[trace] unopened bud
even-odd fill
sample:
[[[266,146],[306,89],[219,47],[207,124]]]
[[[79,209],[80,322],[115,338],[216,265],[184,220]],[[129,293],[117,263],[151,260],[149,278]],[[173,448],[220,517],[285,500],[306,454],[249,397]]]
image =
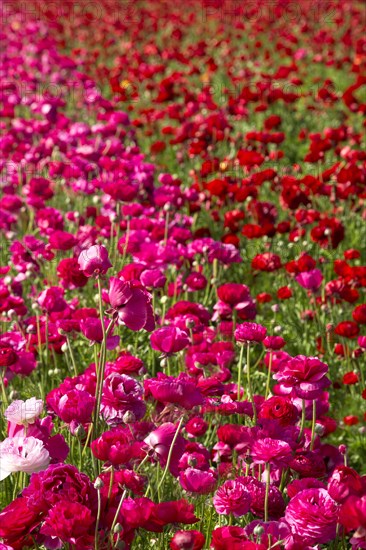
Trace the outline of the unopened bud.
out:
[[[258,536],[262,536],[264,533],[264,527],[262,525],[258,524],[259,525],[256,525],[253,531],[253,533],[256,537]]]
[[[75,432],[74,433],[77,438],[77,439],[82,440],[86,437],[86,432],[84,428],[80,423],[75,430]]]
[[[135,422],[136,418],[134,413],[131,411],[126,411],[123,416],[122,419],[125,424],[130,424],[134,422]]]
[[[101,478],[97,477],[94,483],[94,488],[98,490],[102,489],[104,487],[104,483]]]

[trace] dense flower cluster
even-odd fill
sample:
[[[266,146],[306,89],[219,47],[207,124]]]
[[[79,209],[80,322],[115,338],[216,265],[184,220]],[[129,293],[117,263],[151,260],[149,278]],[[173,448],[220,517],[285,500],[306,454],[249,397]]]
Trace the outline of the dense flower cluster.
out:
[[[311,3],[306,0],[262,2],[144,0],[138,3],[104,0],[94,3],[27,1],[6,2],[7,20],[0,37],[3,54],[0,70],[1,155],[0,162],[0,378],[2,431],[0,441],[0,550],[47,549],[170,548],[174,550],[240,550],[344,548],[366,549],[366,450],[365,440],[366,274],[364,242],[366,183],[364,76],[366,70],[363,7],[357,0]]]

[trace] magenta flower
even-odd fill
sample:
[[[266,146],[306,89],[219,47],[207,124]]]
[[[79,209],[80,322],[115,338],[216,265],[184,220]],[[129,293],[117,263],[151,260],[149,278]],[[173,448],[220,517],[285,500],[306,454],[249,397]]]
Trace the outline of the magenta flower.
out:
[[[260,439],[254,442],[250,454],[253,460],[253,462],[259,464],[270,463],[278,467],[287,465],[291,459],[292,453],[290,445],[284,441],[270,438],[263,438],[265,439]]]
[[[314,292],[320,288],[323,278],[322,272],[318,269],[312,269],[314,270],[299,273],[295,278],[298,283],[305,289],[310,290]]]
[[[289,358],[281,367],[279,372],[275,373],[273,377],[280,382],[277,387],[280,394],[290,394],[293,390],[297,396],[303,399],[315,399],[319,397],[324,389],[328,387],[331,383],[326,375],[329,369],[327,365],[315,357],[308,357],[300,355],[293,358]]]
[[[102,433],[102,435],[91,443],[91,448],[94,455],[100,460],[105,462],[109,462],[115,466],[123,464],[128,464],[130,461],[144,458],[146,453],[142,450],[142,441],[135,441],[135,440],[129,427],[121,427],[119,426],[108,431]]]
[[[155,430],[150,433],[149,436],[144,439],[144,442],[159,462],[162,467],[165,467],[173,440],[175,438],[174,446],[173,446],[169,468],[169,470],[176,478],[179,474],[179,466],[178,468],[179,461],[185,451],[186,441],[179,433],[175,439],[177,428],[173,423],[164,423]]]
[[[255,478],[250,476],[244,476],[237,479],[239,481],[244,485],[245,489],[249,492],[251,497],[250,506],[250,511],[254,514],[260,517],[264,517],[264,509],[266,485],[264,482],[259,481]],[[271,518],[277,519],[281,517],[286,507],[281,491],[272,483],[269,488],[268,509],[270,519]]]
[[[328,482],[328,487],[327,487],[329,494],[336,502],[341,503],[345,502],[350,495],[357,495],[362,496],[365,489],[364,486],[364,479],[352,468],[345,466],[337,466],[334,470]]]
[[[145,415],[146,409],[146,405],[142,399],[143,395],[143,387],[133,378],[125,374],[111,373],[105,380],[103,386],[103,391],[100,411],[107,424],[112,425],[122,424],[126,419],[125,414],[128,413],[133,420],[140,420]]]
[[[102,245],[93,245],[88,248],[83,250],[78,257],[78,261],[80,269],[87,277],[97,277],[102,274],[105,274],[112,265],[109,259],[107,249]]]
[[[187,333],[179,328],[171,325],[156,330],[151,334],[150,339],[152,348],[161,352],[166,355],[170,355],[174,353],[178,352],[185,348],[189,343],[189,341]]]
[[[58,405],[58,415],[65,423],[77,422],[83,424],[91,421],[91,417],[95,404],[95,398],[86,391],[82,390],[72,389],[63,395],[60,399]]]
[[[42,309],[48,313],[60,312],[65,310],[67,308],[67,304],[63,297],[65,291],[59,287],[52,287],[45,290],[39,295],[38,300],[37,300]]]
[[[140,280],[143,285],[148,288],[162,288],[165,286],[167,279],[160,269],[147,269],[142,272],[140,276]]]
[[[46,513],[49,509],[54,507],[59,501],[77,502],[86,506],[95,514],[97,507],[97,494],[88,476],[78,470],[75,466],[68,464],[51,465],[44,471],[32,475],[29,485],[24,489],[22,494],[27,500],[28,508],[42,514]]]
[[[92,533],[87,537],[89,531],[94,522],[91,511],[88,507],[78,502],[59,501],[49,511],[41,528],[41,533],[50,537],[61,539],[62,542],[69,543],[79,548],[86,548],[86,542],[92,543],[93,539]]]
[[[188,410],[203,403],[203,396],[195,384],[193,379],[188,376],[184,373],[180,373],[179,377],[168,376],[163,373],[158,373],[157,378],[153,378],[146,380],[144,384],[147,395],[151,394],[157,401],[164,403],[174,403]]]
[[[92,317],[88,317],[88,318],[80,320],[80,329],[84,336],[93,343],[96,342],[101,343],[103,340],[103,336],[102,325],[100,319]],[[107,350],[114,350],[118,345],[121,338],[117,335],[112,335],[111,332],[107,337],[106,344]],[[104,323],[106,330],[108,327],[110,322],[114,322],[109,320],[104,319]]]
[[[147,291],[140,287],[135,286],[131,281],[123,281],[111,276],[109,284],[109,300],[112,308],[116,313],[120,324],[125,324],[130,330],[138,331],[143,328],[149,332],[153,330],[155,325],[153,311],[151,303],[151,296]]]
[[[262,342],[266,336],[267,330],[265,327],[256,323],[246,322],[238,325],[234,333],[236,341],[241,343],[254,342]]]
[[[250,493],[239,480],[228,480],[217,490],[213,499],[213,504],[217,513],[227,515],[232,514],[236,517],[242,516],[248,513],[250,509],[251,497]]]
[[[189,467],[180,473],[179,479],[180,483],[184,490],[194,493],[201,494],[207,494],[213,491],[216,484],[216,477],[213,471],[209,470],[204,471],[194,468]]]
[[[298,493],[290,500],[285,513],[285,518],[291,528],[294,538],[300,540],[304,543],[310,545],[325,544],[335,539],[339,514],[339,507],[326,490],[321,488],[307,489]]]

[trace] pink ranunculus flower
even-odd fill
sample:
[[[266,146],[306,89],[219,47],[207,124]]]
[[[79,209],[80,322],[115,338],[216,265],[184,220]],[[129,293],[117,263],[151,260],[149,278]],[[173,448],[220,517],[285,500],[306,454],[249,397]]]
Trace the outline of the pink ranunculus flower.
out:
[[[112,373],[104,380],[100,413],[109,425],[123,424],[126,413],[132,414],[135,420],[140,420],[145,414],[146,410],[146,406],[143,400],[143,389],[139,382],[133,378],[124,374]]]
[[[19,425],[27,426],[34,423],[37,418],[39,417],[43,410],[43,401],[34,397],[30,398],[25,401],[21,400],[16,400],[11,403],[5,411],[4,415],[9,422]]]
[[[213,491],[216,484],[216,477],[214,472],[210,470],[203,471],[198,469],[189,467],[180,473],[179,481],[184,490],[194,493],[201,494],[207,494]]]
[[[73,389],[61,396],[58,405],[58,416],[65,422],[69,424],[73,421],[79,423],[83,424],[91,421],[91,417],[95,404],[95,398],[88,392],[83,390]]]
[[[183,349],[189,344],[189,341],[187,333],[179,328],[174,326],[166,326],[156,330],[151,334],[150,339],[152,348],[161,352],[166,355],[170,355]]]
[[[250,454],[254,463],[259,464],[270,463],[278,467],[288,465],[289,462],[292,456],[292,451],[290,445],[284,441],[267,437],[267,438],[256,440],[252,446]]]
[[[251,497],[250,493],[244,485],[238,480],[228,480],[217,490],[213,500],[214,507],[217,513],[227,515],[232,514],[236,517],[242,516],[248,513],[250,509]]]
[[[305,289],[310,290],[314,292],[320,288],[323,278],[322,272],[318,269],[312,269],[314,270],[299,273],[295,278],[298,283]]]
[[[91,510],[84,505],[78,502],[59,501],[49,510],[47,515],[41,528],[41,534],[60,539],[62,542],[66,542],[76,546],[78,548],[87,548],[92,543],[91,528],[94,522]]]
[[[319,397],[325,388],[329,387],[331,383],[326,375],[329,369],[328,365],[319,360],[317,357],[308,357],[301,355],[288,359],[280,369],[273,377],[279,382],[278,387],[278,393],[284,394],[288,394],[294,391],[297,396],[303,399],[314,399]]]
[[[126,325],[130,330],[138,331],[144,329],[150,332],[154,329],[155,323],[150,294],[144,289],[136,285],[130,281],[124,281],[111,276],[109,286],[109,300],[112,308],[117,314],[119,323]]]
[[[150,433],[144,440],[144,442],[159,462],[162,468],[166,466],[169,453],[173,440],[175,440],[171,455],[171,459],[169,465],[169,470],[176,478],[179,474],[179,469],[178,464],[184,452],[187,441],[179,434],[176,437],[176,434],[178,427],[172,423],[168,422],[161,425],[155,430]]]
[[[234,333],[236,341],[241,343],[252,342],[262,342],[266,336],[267,330],[265,327],[259,324],[255,323],[247,322],[238,325]]]
[[[79,266],[81,270],[87,277],[98,276],[102,274],[105,274],[112,265],[109,259],[107,249],[102,245],[95,245],[83,250],[80,254],[78,258]]]
[[[50,461],[49,453],[44,446],[42,441],[31,436],[29,437],[22,437],[6,438],[0,445],[0,481],[4,479],[13,472],[23,472],[30,474],[46,469]]]
[[[173,403],[190,410],[194,407],[203,404],[203,395],[197,387],[194,379],[188,376],[184,373],[180,373],[178,377],[169,376],[159,372],[157,378],[151,378],[146,380],[144,384],[147,396],[152,395],[153,398],[162,403]]]
[[[80,324],[80,328],[85,337],[92,342],[96,342],[101,343],[103,340],[103,334],[102,325],[100,319],[91,317],[85,319],[81,319]],[[119,335],[113,335],[113,328],[112,331],[107,337],[106,344],[107,350],[113,350],[118,346],[120,339]],[[104,323],[106,330],[109,326],[109,323],[114,322],[104,319]]]
[[[290,500],[285,513],[285,519],[290,526],[295,540],[300,540],[304,543],[310,545],[325,544],[335,539],[337,530],[337,525],[340,507],[330,496],[327,490],[321,488],[305,489],[298,493]]]

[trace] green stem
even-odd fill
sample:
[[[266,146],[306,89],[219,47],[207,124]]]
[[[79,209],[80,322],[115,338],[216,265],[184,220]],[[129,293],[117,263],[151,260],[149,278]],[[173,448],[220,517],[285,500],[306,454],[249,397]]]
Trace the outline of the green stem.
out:
[[[240,401],[241,399],[241,380],[243,367],[244,349],[244,345],[241,345],[239,360],[238,369],[237,391],[237,400]]]
[[[306,404],[305,399],[302,399],[302,413],[301,418],[300,431],[298,441],[300,441],[303,435],[305,427],[306,413]]]
[[[265,495],[264,508],[264,521],[268,523],[268,505],[269,499],[270,479],[270,462],[266,463],[266,474],[267,472],[266,481]]]
[[[246,367],[247,371],[248,393],[249,400],[252,404],[253,410],[253,421],[254,425],[256,424],[257,420],[257,414],[256,407],[254,401],[252,389],[252,385],[250,367],[250,344],[248,341],[247,346],[247,362]]]
[[[183,415],[180,420],[176,431],[171,444],[169,451],[166,465],[161,479],[157,487],[158,497],[159,503],[160,501],[160,488],[165,480],[171,460],[174,446],[181,428],[183,421]]]
[[[270,387],[271,373],[273,356],[273,352],[271,351],[270,350],[269,363],[267,377],[265,394],[265,398],[266,400],[268,396],[270,391]]]
[[[314,447],[315,439],[315,435],[316,415],[316,401],[314,398],[312,405],[312,417],[311,436],[311,441],[310,450],[313,451]]]
[[[127,489],[125,489],[122,495],[115,515],[113,521],[111,528],[111,535],[113,538],[114,531],[118,518],[123,502],[126,497],[127,493]]]
[[[101,495],[100,488],[98,488],[97,491],[98,504],[97,515],[96,523],[95,528],[95,547],[94,545],[95,550],[99,550],[99,534],[98,534],[100,518],[101,514]]]

